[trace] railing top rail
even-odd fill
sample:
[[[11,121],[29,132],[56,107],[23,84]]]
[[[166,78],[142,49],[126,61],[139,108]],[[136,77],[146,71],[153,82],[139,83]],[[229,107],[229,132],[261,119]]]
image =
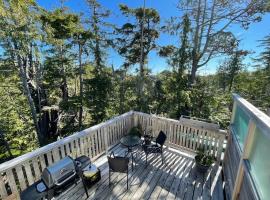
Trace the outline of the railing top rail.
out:
[[[84,130],[80,132],[77,132],[69,136],[47,145],[37,149],[33,151],[22,155],[4,163],[0,164],[0,172],[4,171],[11,168],[32,158],[48,152],[52,150],[53,148],[62,146],[69,142],[70,142],[76,139],[84,136],[88,133],[92,131],[94,131],[109,125],[120,119],[122,119],[133,114],[133,111],[131,111],[118,116],[113,118],[109,120],[93,126]]]
[[[266,135],[270,137],[270,117],[266,115],[266,114],[257,108],[249,102],[237,94],[234,93],[233,96],[234,101],[242,108],[245,112],[255,123]]]
[[[174,123],[182,124],[185,125],[200,129],[204,129],[206,130],[215,132],[219,134],[225,134],[226,136],[227,132],[225,130],[219,129],[219,127],[214,124],[213,125],[211,124],[202,122],[195,120],[184,119],[178,120],[162,117],[152,114],[148,114],[140,112],[134,111],[135,114],[137,114],[150,117],[154,117],[158,119]]]

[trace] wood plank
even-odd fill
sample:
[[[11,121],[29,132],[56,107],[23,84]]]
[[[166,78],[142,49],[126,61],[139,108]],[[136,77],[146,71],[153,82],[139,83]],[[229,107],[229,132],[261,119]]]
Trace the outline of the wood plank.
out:
[[[203,187],[204,181],[204,175],[198,172],[197,171],[196,178],[196,182],[194,186],[193,199],[194,200],[201,200],[202,198]]]
[[[27,178],[29,185],[32,185],[34,182],[34,178],[32,172],[31,167],[29,162],[25,162],[24,165]]]
[[[170,200],[175,199],[176,194],[179,186],[181,182],[182,177],[185,169],[188,165],[189,161],[191,164],[191,160],[185,157],[183,157],[182,162],[178,167],[178,169],[172,184],[171,185],[167,198],[168,199]]]
[[[186,193],[185,191],[183,199],[186,200],[192,200],[193,198],[194,191],[196,183],[196,179],[198,174],[196,168],[195,164],[193,164],[193,166],[191,168],[187,178],[186,179],[186,183],[187,183],[185,187],[186,187]]]
[[[211,191],[213,187],[213,191],[212,196],[211,194],[213,200],[224,200],[223,189],[223,185],[221,175],[221,173],[216,173],[218,174],[216,182],[213,185],[212,183]]]
[[[75,150],[76,154],[75,157],[79,157],[81,154],[80,153],[79,140],[78,142],[79,139],[79,138],[75,140],[75,146],[76,146]]]
[[[67,157],[68,156],[72,156],[72,154],[70,148],[70,143],[66,143],[68,144],[65,144],[66,152]]]
[[[46,168],[46,165],[44,155],[40,155],[39,158],[41,166],[41,170],[44,171],[42,170]]]
[[[207,200],[210,199],[211,199],[211,186],[216,173],[219,167],[220,166],[216,164],[210,168],[206,176],[205,175],[205,179],[203,187],[203,191],[202,195],[203,199]]]
[[[161,187],[157,186],[157,184],[164,184],[165,181],[169,171],[171,170],[171,167],[176,161],[179,157],[177,155],[173,154],[166,162],[165,167],[158,170],[155,175],[151,182],[146,189],[146,191],[143,195],[142,198],[145,199],[157,199],[158,196],[161,190]]]
[[[142,168],[143,172],[138,175],[132,182],[128,191],[127,191],[121,195],[118,195],[117,198],[112,198],[115,199],[129,199],[136,198],[136,196],[135,196],[138,192],[138,190],[144,182],[146,182],[153,177],[153,175],[158,168],[158,167],[162,165],[162,162],[160,158],[156,157],[152,157],[153,159],[152,161],[151,159],[151,164],[147,165],[146,168]],[[166,151],[166,155],[168,154]]]
[[[3,198],[7,197],[8,195],[7,196],[7,191],[5,185],[2,175],[0,173],[0,197]]]
[[[48,165],[51,165],[53,163],[52,160],[52,153],[50,152],[48,152],[46,153],[47,157]]]
[[[8,183],[10,187],[12,194],[18,194],[18,188],[17,188],[14,176],[12,169],[8,170],[6,172]]]
[[[141,195],[142,195],[146,192],[144,191],[148,191],[148,189],[149,185],[153,182],[153,178],[156,177],[158,171],[159,173],[160,169],[166,168],[165,167],[164,163],[163,165],[160,159],[157,160],[153,162],[148,162],[150,163],[152,163],[147,166],[147,174],[145,178],[145,179],[142,180],[141,184],[137,187],[135,187],[134,192],[133,190],[132,194],[128,194],[124,196],[124,199],[141,199]],[[171,157],[172,155],[172,153],[170,152],[164,152],[165,156],[167,157]]]
[[[22,165],[18,165],[20,166],[16,166],[15,170],[16,170],[17,175],[20,187],[21,190],[24,190],[26,187],[26,181],[25,183],[26,178],[24,176],[22,169]]]
[[[62,158],[64,158],[66,156],[65,149],[65,145],[63,145],[60,147],[61,157]]]
[[[59,149],[59,147],[55,147],[57,148],[54,148],[52,152],[53,156],[54,163],[55,162],[56,162],[60,160]]]
[[[192,168],[194,164],[194,161],[193,160],[189,162],[184,171],[181,177],[181,180],[176,193],[175,199],[183,199],[186,191],[187,189],[187,180],[189,173]]]
[[[34,171],[35,177],[35,179],[33,180],[38,181],[40,179],[41,173],[39,165],[39,161],[38,157],[35,157],[32,161]]]
[[[185,159],[186,158],[184,158],[180,156],[179,155],[179,160],[177,160],[175,164],[172,168],[172,170],[171,170],[169,175],[166,180],[158,197],[158,199],[167,199],[167,197],[170,191],[170,189],[177,173],[179,170],[179,169],[183,163]]]

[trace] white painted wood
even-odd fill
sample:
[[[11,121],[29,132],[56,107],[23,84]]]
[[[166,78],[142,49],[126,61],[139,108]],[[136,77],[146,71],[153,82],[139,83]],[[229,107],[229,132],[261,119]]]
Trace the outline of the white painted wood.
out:
[[[25,180],[26,180],[23,173],[21,164],[19,167],[18,165],[15,169],[18,177],[18,180],[20,185],[20,189],[23,190],[26,188],[26,184]]]
[[[55,163],[56,162],[60,160],[59,149],[59,147],[55,147],[57,148],[54,148],[52,152],[53,153],[53,157]]]
[[[38,181],[40,178],[41,174],[39,166],[39,161],[38,157],[35,157],[32,161],[34,172],[35,175],[35,179],[33,180]]]
[[[31,167],[29,162],[25,162],[24,165],[27,178],[29,185],[32,185],[34,182],[34,178],[32,172]]]
[[[0,197],[3,198],[4,198],[8,196],[7,193],[5,186],[5,184],[2,176],[0,173]]]
[[[39,158],[41,166],[41,170],[44,170],[42,169],[46,168],[46,163],[45,162],[44,155],[40,155]]]
[[[48,164],[51,165],[53,163],[52,158],[52,154],[53,153],[49,152],[45,155],[47,155]]]
[[[11,192],[15,194],[19,193],[18,192],[18,191],[15,180],[14,175],[12,171],[12,169],[10,169],[6,171],[7,179],[9,185],[11,189]]]

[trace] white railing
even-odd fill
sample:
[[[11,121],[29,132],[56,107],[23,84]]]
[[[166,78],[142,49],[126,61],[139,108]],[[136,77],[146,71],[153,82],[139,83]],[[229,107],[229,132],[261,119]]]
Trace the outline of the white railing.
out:
[[[217,158],[218,162],[221,160],[221,155],[224,148],[224,144],[226,135],[226,131],[220,129],[216,124],[212,124],[195,120],[188,119],[182,118],[179,120],[175,120],[148,114],[138,112],[134,112],[134,124],[136,125],[141,124],[142,128],[147,132],[150,132],[155,138],[157,136],[160,130],[163,130],[166,134],[168,138],[167,141],[167,145],[175,148],[179,148],[195,152],[199,148],[201,148]]]
[[[72,156],[74,158],[81,155],[87,155],[93,160],[105,153],[107,149],[116,144],[123,135],[126,134],[133,125],[133,112],[129,112],[105,122],[92,127],[50,144],[36,150],[13,159],[0,165],[0,199],[11,198],[19,198],[19,192],[40,179],[41,173],[44,168],[49,165],[68,155]]]
[[[99,157],[107,151],[112,146],[118,143],[121,137],[126,134],[134,126],[141,124],[143,129],[155,136],[157,136],[160,130],[163,130],[167,135],[167,145],[175,148],[179,148],[192,151],[196,151],[197,148],[202,147],[217,157],[218,161],[220,161],[226,134],[226,132],[211,124],[187,119],[175,120],[156,116],[138,112],[131,111],[120,116],[114,118],[108,121],[97,125],[45,146],[34,151],[23,155],[0,165],[0,199],[11,198],[19,198],[19,193],[40,178],[41,173],[44,168],[49,165],[68,155],[72,156],[74,158],[81,155],[87,155],[93,160]]]

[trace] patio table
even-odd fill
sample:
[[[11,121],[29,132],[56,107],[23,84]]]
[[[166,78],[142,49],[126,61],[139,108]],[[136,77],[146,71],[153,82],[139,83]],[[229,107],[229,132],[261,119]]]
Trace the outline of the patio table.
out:
[[[131,154],[132,166],[132,171],[133,169],[133,148],[141,144],[142,143],[141,139],[137,136],[128,135],[126,136],[125,136],[120,139],[120,143],[127,148],[128,152],[129,155],[129,153]]]

